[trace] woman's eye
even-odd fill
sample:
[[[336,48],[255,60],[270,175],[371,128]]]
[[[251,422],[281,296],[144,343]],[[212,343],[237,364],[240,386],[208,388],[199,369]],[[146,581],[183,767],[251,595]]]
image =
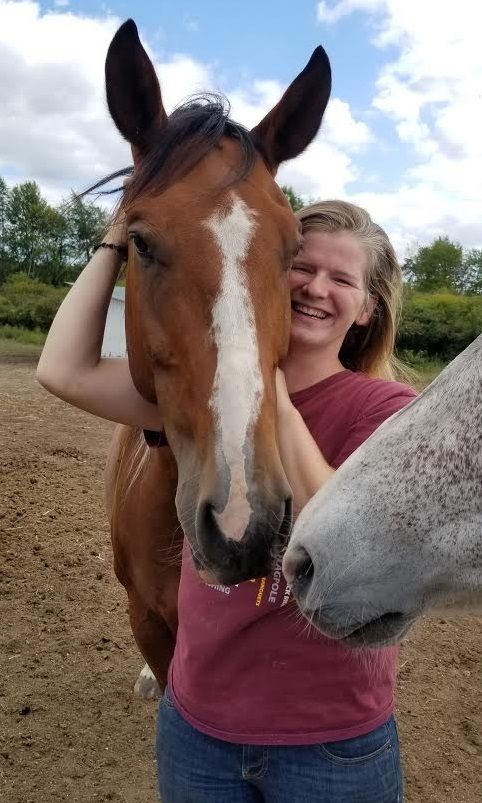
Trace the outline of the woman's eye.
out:
[[[295,246],[293,250],[293,254],[292,255],[294,260],[301,252],[302,248],[302,242],[298,242]]]
[[[137,252],[141,257],[146,258],[154,258],[148,246],[141,236],[137,233],[133,233],[129,235],[129,239],[133,242]]]
[[[301,249],[301,243],[296,243],[293,247],[285,252],[284,265],[289,269],[295,267],[295,261],[299,256]]]

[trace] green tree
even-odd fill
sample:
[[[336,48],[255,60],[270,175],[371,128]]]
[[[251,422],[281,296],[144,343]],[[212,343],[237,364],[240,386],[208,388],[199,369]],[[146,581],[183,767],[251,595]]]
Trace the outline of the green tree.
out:
[[[447,361],[452,359],[474,340],[482,329],[482,296],[443,292],[432,293],[409,290],[404,293],[402,316],[397,337],[397,348],[414,352],[423,352],[432,357],[437,357]]]
[[[5,182],[0,177],[0,284],[10,275],[19,272],[48,284],[59,285],[68,279],[75,279],[81,269],[90,260],[95,242],[99,240],[108,222],[107,212],[93,203],[74,196],[70,202],[63,202],[57,209],[51,206],[42,198],[38,185],[32,180],[15,186],[9,191]]]
[[[414,256],[407,258],[403,266],[404,273],[409,283],[418,290],[425,292],[433,292],[444,289],[458,292],[463,284],[464,264],[463,248],[460,244],[451,242],[447,237],[438,237],[431,245],[421,247]]]
[[[41,195],[37,184],[33,181],[28,181],[12,188],[9,194],[6,210],[5,243],[8,250],[13,269],[24,272],[27,276],[36,277],[45,252],[45,221],[47,214],[48,205]]]
[[[62,204],[61,210],[66,222],[69,241],[69,255],[73,264],[78,269],[86,264],[91,258],[95,244],[100,240],[103,232],[107,228],[108,216],[106,211],[90,201],[85,201],[76,195],[68,202]]]
[[[8,251],[5,239],[6,229],[6,214],[9,194],[7,184],[1,176],[0,178],[0,284],[4,281],[9,271],[9,266]]]
[[[463,273],[464,283],[462,291],[468,294],[482,294],[482,249],[472,249],[464,253],[464,269]]]
[[[293,211],[296,212],[303,208],[306,205],[301,196],[296,193],[292,187],[284,184],[281,188],[283,192],[289,201]]]
[[[0,176],[0,248],[3,247],[4,243],[6,223],[6,215],[8,200],[8,188],[6,183],[4,179]]]
[[[66,219],[59,210],[46,206],[42,216],[43,233],[42,242],[42,252],[39,256],[39,262],[35,275],[43,282],[57,286],[63,283],[70,275],[68,227]]]

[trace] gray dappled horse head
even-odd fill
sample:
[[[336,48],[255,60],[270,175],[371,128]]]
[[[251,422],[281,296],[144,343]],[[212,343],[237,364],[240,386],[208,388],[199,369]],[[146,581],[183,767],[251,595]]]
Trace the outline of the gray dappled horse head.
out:
[[[452,612],[482,608],[482,334],[442,372],[423,394],[383,424],[337,471],[330,482],[307,504],[298,519],[284,560],[284,570],[303,613],[326,635],[357,645],[380,645],[399,641],[420,614],[437,611]]]

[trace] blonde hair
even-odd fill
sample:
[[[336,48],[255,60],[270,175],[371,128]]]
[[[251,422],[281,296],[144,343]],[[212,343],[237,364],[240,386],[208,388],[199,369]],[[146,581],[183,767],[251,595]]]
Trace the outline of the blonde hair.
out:
[[[352,324],[340,349],[339,359],[345,367],[355,371],[361,371],[373,377],[392,379],[397,375],[403,374],[403,368],[394,355],[395,338],[400,309],[402,285],[402,275],[395,252],[385,231],[375,223],[364,209],[348,202],[337,200],[329,200],[315,203],[300,210],[297,215],[302,225],[303,234],[310,231],[334,232],[349,231],[358,239],[368,257],[368,268],[366,280],[367,295],[377,302],[367,325]]]

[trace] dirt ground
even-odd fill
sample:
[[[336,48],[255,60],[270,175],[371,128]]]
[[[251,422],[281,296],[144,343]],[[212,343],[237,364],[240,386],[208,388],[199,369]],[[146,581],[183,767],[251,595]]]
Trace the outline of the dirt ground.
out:
[[[156,803],[155,772],[153,744],[155,705],[135,700],[131,689],[142,663],[128,627],[125,593],[114,578],[108,530],[102,508],[102,472],[111,426],[63,405],[34,385],[32,360],[27,353],[14,359],[0,356],[0,533],[0,645],[0,799],[6,803],[93,803],[101,800],[128,803]],[[426,620],[418,626],[402,649],[398,702],[399,719],[405,766],[407,803],[479,803],[482,799],[482,620],[475,617],[456,620]]]

